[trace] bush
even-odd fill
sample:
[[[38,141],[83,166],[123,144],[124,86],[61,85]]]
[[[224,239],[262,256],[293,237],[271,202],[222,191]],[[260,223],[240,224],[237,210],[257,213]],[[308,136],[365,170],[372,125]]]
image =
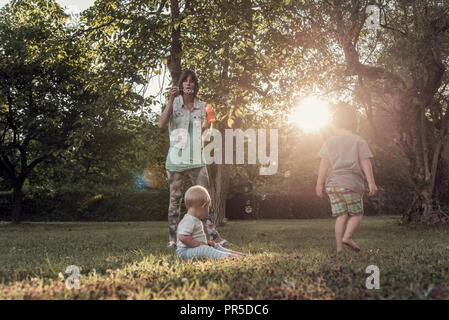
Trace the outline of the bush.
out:
[[[51,195],[47,193],[34,191],[24,194],[22,205],[22,220],[27,221],[140,221],[163,220],[167,220],[167,214],[169,194],[167,189],[147,190],[134,190],[130,188],[123,187],[114,189],[107,186],[99,186],[95,188],[88,189],[81,186],[69,188],[64,188]],[[2,196],[0,202],[0,220],[11,220],[11,196]]]

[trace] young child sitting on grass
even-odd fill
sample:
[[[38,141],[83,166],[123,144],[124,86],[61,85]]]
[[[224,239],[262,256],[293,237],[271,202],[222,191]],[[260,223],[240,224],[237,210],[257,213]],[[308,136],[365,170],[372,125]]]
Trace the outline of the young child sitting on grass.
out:
[[[176,253],[179,258],[187,259],[192,258],[220,258],[233,257],[238,258],[244,256],[245,254],[227,249],[212,241],[207,241],[202,222],[201,220],[207,217],[209,213],[209,208],[211,204],[211,198],[206,188],[196,185],[188,189],[185,194],[185,204],[188,211],[178,225],[177,232],[177,248]]]
[[[323,186],[325,182],[326,187],[325,191],[329,197],[332,210],[332,216],[336,217],[335,234],[337,248],[337,252],[341,252],[344,244],[356,251],[360,251],[360,248],[352,239],[353,234],[360,224],[363,216],[363,194],[365,189],[362,171],[362,169],[368,182],[369,190],[369,196],[376,195],[377,189],[374,178],[370,159],[373,155],[364,139],[354,133],[357,127],[357,118],[355,112],[351,109],[345,106],[337,110],[334,116],[334,124],[336,127],[336,134],[325,141],[319,153],[321,159],[316,187],[316,193],[319,197],[323,197]],[[345,229],[346,220],[347,224]]]

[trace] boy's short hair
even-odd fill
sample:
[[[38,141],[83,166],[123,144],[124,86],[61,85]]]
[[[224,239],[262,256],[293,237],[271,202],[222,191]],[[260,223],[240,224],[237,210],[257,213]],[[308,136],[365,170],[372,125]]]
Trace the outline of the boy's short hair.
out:
[[[210,204],[211,203],[211,199],[207,189],[199,185],[196,185],[191,187],[186,191],[185,196],[185,203],[187,210],[191,207],[198,207],[203,205],[206,203]]]
[[[334,114],[333,117],[333,122],[335,126],[349,130],[354,132],[357,130],[358,122],[357,112],[345,104],[342,103],[338,104],[337,109]]]

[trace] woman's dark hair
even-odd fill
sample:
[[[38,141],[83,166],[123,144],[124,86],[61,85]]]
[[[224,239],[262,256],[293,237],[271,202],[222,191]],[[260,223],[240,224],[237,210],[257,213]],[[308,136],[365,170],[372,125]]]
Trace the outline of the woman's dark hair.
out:
[[[190,75],[195,84],[194,90],[194,94],[192,94],[196,97],[198,93],[199,89],[199,85],[198,78],[195,72],[191,70],[185,70],[181,75],[178,82],[178,86],[180,91],[182,91],[183,87],[182,84],[188,77]]]
[[[349,130],[353,132],[357,131],[358,121],[357,114],[355,110],[344,104],[339,104],[333,116],[333,122],[335,126]]]

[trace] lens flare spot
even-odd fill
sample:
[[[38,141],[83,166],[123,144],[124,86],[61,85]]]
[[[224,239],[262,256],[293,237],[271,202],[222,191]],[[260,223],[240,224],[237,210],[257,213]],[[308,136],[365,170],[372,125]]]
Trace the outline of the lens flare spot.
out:
[[[301,129],[305,132],[311,132],[316,131],[328,124],[330,122],[331,116],[329,110],[328,103],[314,96],[310,96],[302,100],[297,106],[291,114],[289,118],[289,122],[298,124]]]

